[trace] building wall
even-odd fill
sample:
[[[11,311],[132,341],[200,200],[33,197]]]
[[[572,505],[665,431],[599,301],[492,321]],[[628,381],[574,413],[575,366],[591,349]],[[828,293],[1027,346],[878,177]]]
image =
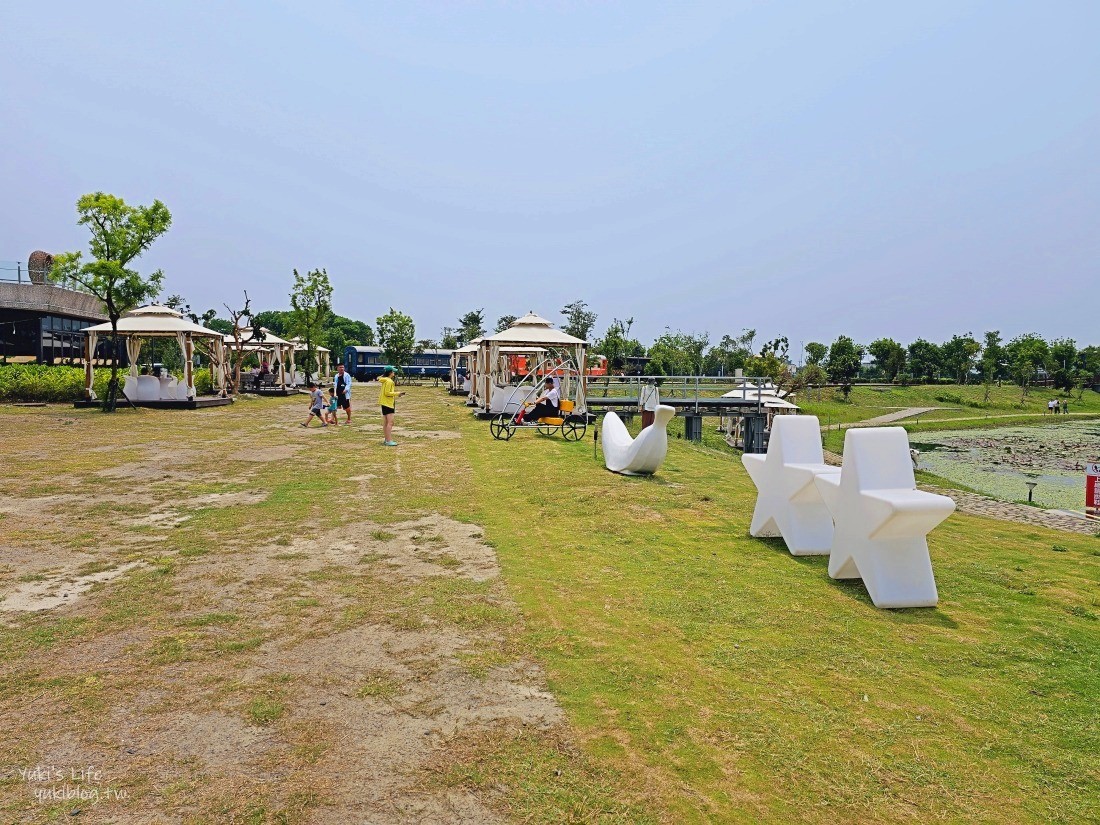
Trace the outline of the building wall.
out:
[[[100,301],[95,297],[85,293],[48,284],[0,282],[0,309],[22,310],[33,313],[50,314],[83,319],[100,323],[108,320]]]

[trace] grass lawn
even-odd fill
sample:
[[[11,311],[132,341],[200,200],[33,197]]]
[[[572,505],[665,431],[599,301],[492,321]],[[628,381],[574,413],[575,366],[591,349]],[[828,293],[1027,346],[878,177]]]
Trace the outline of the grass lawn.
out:
[[[412,388],[399,411],[400,448],[382,449],[367,388],[356,391],[364,429],[301,431],[302,404],[274,399],[195,413],[118,413],[0,408],[0,479],[11,495],[0,511],[3,593],[138,564],[51,611],[0,614],[0,718],[9,739],[0,780],[0,820],[25,822],[67,817],[69,806],[36,804],[17,769],[38,764],[97,764],[131,795],[98,815],[201,822],[287,822],[430,819],[553,822],[894,822],[900,820],[1071,822],[1095,820],[1100,768],[1096,705],[1100,695],[1100,540],[955,514],[930,543],[942,602],[936,610],[876,611],[860,584],[830,581],[825,558],[793,558],[778,541],[747,537],[754,491],[735,456],[674,439],[666,467],[651,480],[611,476],[593,456],[593,442],[570,443],[524,431],[501,443],[442,390]]]

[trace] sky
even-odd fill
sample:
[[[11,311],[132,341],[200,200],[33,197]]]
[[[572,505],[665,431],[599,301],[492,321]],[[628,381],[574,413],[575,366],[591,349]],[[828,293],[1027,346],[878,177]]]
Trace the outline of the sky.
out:
[[[159,197],[173,213],[173,228],[137,262],[141,271],[165,270],[167,293],[182,293],[197,310],[240,304],[246,288],[256,309],[287,308],[293,269],[327,268],[339,313],[371,322],[392,306],[413,316],[419,338],[435,338],[469,309],[484,308],[487,321],[532,310],[559,322],[561,306],[581,298],[598,314],[597,333],[615,318],[634,318],[633,333],[647,341],[668,329],[722,336],[756,328],[759,340],[785,334],[795,354],[803,341],[946,338],[998,328],[1007,339],[1024,331],[1100,344],[1096,307],[1100,288],[1100,4],[1091,0],[716,2],[359,2],[153,3],[139,2],[5,4],[0,55],[0,260],[25,261],[29,252],[87,250],[87,231],[75,224],[77,197],[101,189],[142,205]]]

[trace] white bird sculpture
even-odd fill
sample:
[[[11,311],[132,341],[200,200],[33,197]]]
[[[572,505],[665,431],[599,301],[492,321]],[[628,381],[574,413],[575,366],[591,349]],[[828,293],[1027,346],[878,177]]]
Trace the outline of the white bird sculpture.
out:
[[[647,475],[655,473],[664,461],[668,450],[667,425],[675,413],[674,407],[664,405],[658,405],[653,425],[643,429],[637,438],[632,439],[625,425],[615,412],[608,412],[605,417],[602,432],[603,451],[607,468],[613,472],[629,475]]]

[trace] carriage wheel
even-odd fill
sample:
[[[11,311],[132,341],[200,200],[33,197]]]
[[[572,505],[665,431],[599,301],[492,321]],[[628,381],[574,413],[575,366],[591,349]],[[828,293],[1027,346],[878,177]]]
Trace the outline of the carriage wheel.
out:
[[[566,440],[579,441],[583,439],[586,433],[587,425],[584,420],[567,419],[561,426],[562,434]]]
[[[553,434],[557,427],[543,423],[539,423],[537,429],[540,434],[545,436],[549,436]]]
[[[490,432],[495,439],[508,441],[511,438],[514,431],[511,425],[511,416],[507,414],[501,414],[490,421]]]

